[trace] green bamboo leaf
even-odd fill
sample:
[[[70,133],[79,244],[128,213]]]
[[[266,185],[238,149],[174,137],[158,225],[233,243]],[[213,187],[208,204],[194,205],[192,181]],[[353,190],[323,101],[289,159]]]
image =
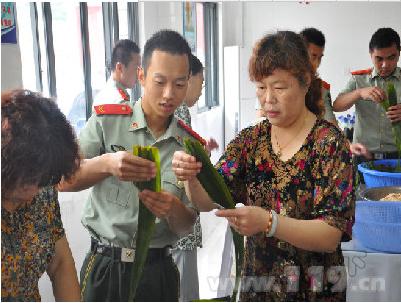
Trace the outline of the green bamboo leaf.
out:
[[[196,140],[192,142],[192,140],[188,138],[184,139],[185,151],[190,154],[196,157],[197,161],[202,162],[202,167],[200,172],[197,177],[202,185],[208,193],[212,200],[216,203],[226,208],[232,209],[235,208],[235,204],[223,179],[214,167],[210,161],[209,157],[200,142]]]
[[[209,157],[200,142],[196,140],[194,141],[188,138],[189,139],[184,139],[185,151],[186,153],[196,157],[197,161],[202,162],[202,167],[200,172],[197,176],[197,178],[212,200],[216,203],[227,209],[235,209],[235,204],[229,191],[222,177],[221,176],[212,164]],[[236,264],[236,279],[233,294],[231,297],[231,301],[235,302],[238,291],[239,285],[244,259],[244,237],[231,227],[231,228],[235,250]]]
[[[148,210],[141,200],[139,204],[138,223],[136,234],[136,244],[135,255],[132,269],[129,301],[133,301],[135,297],[136,292],[142,273],[150,243],[151,238],[155,224],[156,217]],[[160,165],[159,150],[155,147],[151,147],[133,146],[133,154],[148,160],[155,162],[157,170],[156,177],[146,182],[134,182],[134,185],[138,187],[140,190],[147,189],[157,192],[161,192],[161,182]]]
[[[389,82],[387,88],[387,100],[381,102],[381,105],[387,113],[389,111],[389,107],[397,105],[397,93],[394,84],[391,82]],[[392,129],[394,133],[395,142],[396,144],[399,155],[401,155],[401,121],[396,121],[398,122],[392,122]],[[401,172],[400,162],[400,158],[399,157],[397,165],[393,172]]]
[[[397,92],[396,92],[394,84],[391,82],[390,81],[387,87],[387,93],[388,99],[390,106],[394,106],[397,105]]]

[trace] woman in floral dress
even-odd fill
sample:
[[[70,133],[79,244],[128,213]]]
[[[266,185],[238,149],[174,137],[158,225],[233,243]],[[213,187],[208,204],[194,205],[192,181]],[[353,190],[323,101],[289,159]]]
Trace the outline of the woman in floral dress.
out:
[[[1,301],[42,301],[37,283],[46,270],[52,284],[55,301],[80,301],[79,285],[74,262],[61,219],[57,191],[55,186],[63,178],[69,179],[79,167],[80,159],[74,130],[53,100],[31,91],[18,89],[2,94],[1,101],[1,247]]]
[[[355,209],[355,198],[350,150],[346,138],[338,129],[321,118],[324,112],[323,104],[319,103],[321,91],[308,56],[306,47],[301,37],[293,32],[280,31],[265,36],[255,45],[249,65],[250,78],[257,84],[257,94],[267,119],[252,127],[244,129],[228,146],[216,166],[228,187],[236,203],[242,203],[246,206],[231,210],[218,210],[215,215],[228,218],[230,224],[240,233],[247,236],[245,258],[240,297],[240,301],[345,301],[346,287],[346,273],[341,248],[341,241],[350,241]],[[193,204],[202,211],[214,209],[215,205],[195,177],[202,165],[193,157],[182,152],[176,152],[173,161],[174,170],[178,178],[186,181],[187,192]]]

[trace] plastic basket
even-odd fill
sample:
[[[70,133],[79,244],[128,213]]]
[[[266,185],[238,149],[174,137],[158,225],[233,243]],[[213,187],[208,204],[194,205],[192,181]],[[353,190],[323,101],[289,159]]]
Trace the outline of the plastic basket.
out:
[[[401,173],[396,173],[384,172],[373,170],[366,168],[367,162],[365,162],[358,165],[358,170],[362,172],[365,183],[367,188],[373,187],[392,186],[397,186],[401,185]],[[377,160],[373,162],[376,164],[380,164],[391,165],[391,167],[396,167],[398,159],[387,159],[385,160]]]
[[[395,253],[401,253],[401,202],[397,201],[361,201],[356,204],[355,224],[353,228],[353,231],[360,242],[366,247],[380,251]]]

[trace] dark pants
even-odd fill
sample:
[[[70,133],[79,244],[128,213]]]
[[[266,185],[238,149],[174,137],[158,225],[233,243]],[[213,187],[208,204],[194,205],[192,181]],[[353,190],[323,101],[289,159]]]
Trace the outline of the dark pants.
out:
[[[128,301],[130,292],[130,281],[133,262],[123,262],[117,258],[103,255],[95,251],[90,251],[87,255],[83,263],[80,274],[81,297],[82,301]],[[138,287],[134,301],[173,301],[177,302],[179,298],[179,272],[171,256],[172,255],[148,261],[146,261]]]

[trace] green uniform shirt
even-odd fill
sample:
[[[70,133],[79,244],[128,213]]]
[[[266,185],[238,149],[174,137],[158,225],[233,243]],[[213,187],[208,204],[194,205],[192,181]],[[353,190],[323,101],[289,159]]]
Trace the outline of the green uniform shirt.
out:
[[[363,143],[371,152],[375,153],[396,152],[397,148],[395,143],[394,134],[391,125],[391,121],[387,116],[384,110],[380,104],[376,104],[372,99],[358,99],[355,104],[355,122],[353,139],[353,143]],[[397,103],[401,103],[401,74],[400,67],[397,67],[392,75],[386,79],[383,79],[373,67],[372,72],[364,73],[356,75],[351,75],[346,84],[344,89],[340,93],[348,93],[361,88],[378,86],[386,91],[389,82],[393,83],[397,92]]]
[[[331,91],[324,87],[323,88],[323,92],[322,94],[323,102],[325,109],[325,114],[323,118],[326,120],[336,120],[335,114],[334,114],[332,105],[332,101],[330,92]]]
[[[322,87],[323,89],[322,97],[325,108],[325,114],[323,118],[326,120],[335,120],[336,118],[333,111],[332,102],[331,98],[330,91],[324,87]],[[262,109],[261,105],[258,98],[256,98],[255,105],[255,110]]]
[[[99,92],[94,101],[93,104],[95,106],[103,104],[114,104],[123,103],[130,100],[130,96],[124,86],[110,77],[106,84],[106,86]]]
[[[162,189],[171,192],[181,200],[187,206],[192,206],[185,193],[183,183],[176,178],[172,166],[172,159],[175,151],[184,150],[183,138],[193,137],[187,130],[180,125],[177,119],[173,117],[166,133],[156,140],[152,132],[148,128],[141,105],[141,100],[134,103],[124,103],[134,109],[130,115],[99,115],[93,114],[79,134],[79,144],[84,157],[91,158],[107,153],[113,153],[112,145],[122,146],[126,151],[131,150],[134,145],[159,147]],[[105,244],[120,247],[135,248],[134,236],[136,231],[138,219],[138,189],[130,182],[121,181],[115,177],[111,176],[93,186],[90,190],[88,198],[84,206],[81,220],[92,236]],[[161,248],[176,242],[180,238],[171,231],[166,220],[156,218],[156,224],[150,244],[150,248]]]

